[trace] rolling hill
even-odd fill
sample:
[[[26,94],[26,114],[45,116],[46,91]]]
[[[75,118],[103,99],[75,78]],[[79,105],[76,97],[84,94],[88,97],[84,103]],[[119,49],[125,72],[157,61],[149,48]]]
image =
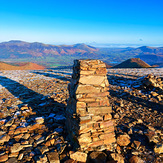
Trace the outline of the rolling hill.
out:
[[[151,66],[143,61],[139,58],[133,58],[129,59],[113,67],[114,68],[150,68]]]
[[[38,65],[39,64],[28,62],[30,63],[21,63],[20,66],[15,66],[7,63],[1,62],[0,63],[0,70],[41,70],[45,69],[45,67]]]

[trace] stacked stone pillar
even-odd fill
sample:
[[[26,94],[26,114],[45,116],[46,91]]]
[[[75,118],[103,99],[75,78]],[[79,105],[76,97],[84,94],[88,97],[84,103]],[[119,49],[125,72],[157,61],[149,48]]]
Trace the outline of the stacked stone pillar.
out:
[[[78,148],[82,151],[94,151],[92,150],[100,151],[106,149],[111,150],[115,142],[114,125],[111,114],[112,110],[108,98],[109,93],[108,90],[108,85],[109,85],[106,74],[107,72],[105,64],[99,60],[74,60],[73,72],[71,82],[68,87],[69,87],[69,92],[70,96],[68,100],[68,103],[66,111],[67,119],[66,124],[68,133],[74,147]]]

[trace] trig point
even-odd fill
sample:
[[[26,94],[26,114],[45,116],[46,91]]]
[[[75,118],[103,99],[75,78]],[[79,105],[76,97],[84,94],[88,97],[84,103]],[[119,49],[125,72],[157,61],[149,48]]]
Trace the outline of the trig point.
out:
[[[67,116],[67,120],[66,124],[68,133],[74,147],[78,148],[82,151],[100,151],[105,149],[112,150],[113,145],[115,142],[114,125],[111,114],[112,110],[109,102],[108,95],[109,95],[108,88],[109,85],[106,74],[107,72],[105,64],[99,60],[74,60],[73,72],[71,82],[69,85],[69,92],[70,96],[68,100],[68,103],[66,112]]]

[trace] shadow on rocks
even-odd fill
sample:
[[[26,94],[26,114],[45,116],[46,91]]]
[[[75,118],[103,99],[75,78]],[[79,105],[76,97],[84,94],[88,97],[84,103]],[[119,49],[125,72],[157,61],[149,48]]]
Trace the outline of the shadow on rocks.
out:
[[[44,75],[46,77],[50,77],[58,79],[65,81],[70,81],[70,79],[66,77],[59,75],[53,74],[46,72],[40,72],[36,71],[38,72],[33,72],[33,73],[41,75]]]
[[[127,92],[122,91],[120,95],[117,91],[111,90],[110,89],[110,94],[111,96],[123,99],[133,103],[136,103],[143,106],[143,107],[147,107],[152,109],[153,111],[157,110],[155,111],[162,112],[163,110],[162,111],[163,106],[163,105],[162,105],[158,103],[153,102],[139,97],[131,95]]]
[[[15,81],[3,76],[0,76],[0,84],[4,87],[13,95],[19,99],[23,103],[17,106],[19,107],[7,117],[5,117],[9,123],[12,119],[12,124],[7,126],[8,127],[7,132],[10,136],[10,140],[5,145],[6,150],[12,147],[14,154],[14,150],[16,146],[22,147],[20,150],[18,149],[15,150],[17,153],[19,150],[19,157],[22,153],[23,158],[21,162],[35,161],[40,160],[44,160],[44,161],[51,159],[49,152],[52,152],[54,155],[54,152],[62,153],[65,148],[65,144],[64,140],[65,132],[64,128],[65,124],[65,105],[57,102],[49,96],[45,96],[34,91]],[[8,126],[12,126],[16,126],[15,130],[11,131]],[[12,109],[12,106],[7,108],[8,110]],[[33,158],[30,161],[29,158]],[[8,154],[12,155],[12,153]]]

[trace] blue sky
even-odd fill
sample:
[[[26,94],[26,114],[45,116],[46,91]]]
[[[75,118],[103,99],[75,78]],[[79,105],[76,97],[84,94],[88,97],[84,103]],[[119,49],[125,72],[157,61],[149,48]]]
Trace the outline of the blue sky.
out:
[[[139,44],[163,44],[163,0],[92,0],[45,0],[27,0],[29,1],[21,0],[0,0],[0,42],[12,40],[22,40],[32,42],[36,41],[40,42],[56,44],[63,44],[82,43],[80,42],[89,43],[93,42],[100,43]]]

